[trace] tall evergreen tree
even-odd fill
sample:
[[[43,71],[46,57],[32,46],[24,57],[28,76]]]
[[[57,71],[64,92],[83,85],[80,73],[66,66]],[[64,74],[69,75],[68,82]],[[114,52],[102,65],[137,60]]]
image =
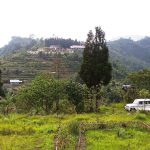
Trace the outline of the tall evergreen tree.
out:
[[[108,48],[106,44],[105,38],[105,34],[100,27],[96,27],[95,30],[95,35],[91,32],[93,31],[89,31],[87,39],[85,44],[85,48],[83,54],[83,61],[79,74],[82,79],[86,84],[89,88],[93,87],[98,91],[102,85],[106,85],[110,82],[112,75],[111,77],[112,68],[110,63],[109,62],[109,52]],[[97,96],[96,99],[96,110],[98,110],[98,102],[99,96]]]

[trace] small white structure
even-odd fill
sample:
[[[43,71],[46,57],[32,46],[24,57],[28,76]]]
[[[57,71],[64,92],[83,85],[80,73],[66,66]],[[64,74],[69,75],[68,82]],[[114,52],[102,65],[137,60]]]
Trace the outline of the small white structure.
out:
[[[123,84],[122,89],[126,91],[134,86],[130,85],[124,85]]]
[[[15,80],[10,80],[10,84],[15,85],[17,85],[23,82],[21,80],[13,79]]]
[[[60,46],[58,45],[49,45],[51,46],[48,48],[52,49],[56,49],[54,50],[60,49]]]
[[[83,45],[73,45],[69,47],[72,49],[84,49],[86,47]]]
[[[127,104],[125,105],[125,109],[129,111],[136,110],[141,110],[150,111],[150,99],[135,99],[133,103]]]

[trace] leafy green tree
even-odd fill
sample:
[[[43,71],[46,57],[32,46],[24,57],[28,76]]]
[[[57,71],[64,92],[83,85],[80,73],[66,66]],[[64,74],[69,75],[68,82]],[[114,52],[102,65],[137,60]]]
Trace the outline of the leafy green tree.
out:
[[[102,85],[107,85],[110,81],[112,77],[111,73],[112,71],[112,67],[110,63],[109,62],[109,52],[108,48],[106,44],[105,38],[105,34],[100,27],[96,27],[95,30],[95,35],[91,32],[93,31],[89,31],[87,39],[85,44],[85,48],[83,54],[83,62],[81,66],[80,73],[79,71],[80,76],[89,88],[93,87],[96,89],[98,94],[98,91]],[[96,110],[98,110],[98,100],[100,97],[101,96],[97,95],[96,102]]]
[[[66,94],[68,95],[68,99],[71,103],[75,105],[76,112],[79,113],[83,112],[84,110],[84,101],[87,90],[85,86],[79,83],[72,81],[68,81],[66,84]]]
[[[132,88],[128,89],[126,92],[125,91],[123,96],[124,102],[129,103],[130,103],[134,101],[134,99],[138,98],[138,92],[135,88]]]
[[[136,88],[141,90],[142,89],[146,89],[150,91],[150,70],[141,70],[143,71],[136,72],[129,75],[128,77],[131,82],[135,87]]]
[[[5,96],[5,98],[4,99],[0,101],[0,112],[4,114],[5,115],[7,115],[12,112],[16,112],[16,108],[14,102],[14,98],[12,94],[13,93],[9,93],[9,91]]]
[[[17,108],[20,109],[24,110],[29,111],[33,109],[35,109],[37,112],[38,114],[38,111],[42,110],[48,114],[49,114],[52,109],[54,101],[56,104],[56,101],[58,93],[59,93],[62,98],[63,96],[63,89],[61,85],[62,85],[61,81],[55,80],[50,74],[46,73],[45,73],[38,76],[33,80],[31,84],[26,87],[21,89],[16,97],[16,102]]]
[[[139,91],[139,97],[142,98],[150,98],[150,91],[145,89],[143,89]]]
[[[100,92],[102,97],[106,100],[107,103],[118,102],[119,102],[123,100],[122,95],[124,94],[122,89],[118,82],[115,82],[114,79],[111,83],[110,81],[110,84],[106,86],[103,86]]]

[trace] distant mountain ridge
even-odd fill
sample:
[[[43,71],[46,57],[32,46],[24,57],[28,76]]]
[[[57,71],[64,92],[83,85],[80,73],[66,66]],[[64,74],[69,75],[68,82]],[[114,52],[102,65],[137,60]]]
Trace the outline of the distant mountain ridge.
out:
[[[128,39],[122,38],[119,39],[114,41],[111,41],[107,43],[109,48],[110,54],[110,59],[112,62],[116,62],[121,65],[121,66],[126,68],[126,70],[131,71],[136,71],[147,68],[150,68],[150,37],[146,37],[142,39],[141,40],[135,41],[129,38]],[[9,44],[0,49],[0,56],[6,56],[14,52],[16,53],[22,51],[26,50],[25,51],[29,50],[34,47],[41,47],[59,44],[60,45],[65,48],[67,48],[72,45],[78,45],[82,42],[80,42],[76,40],[67,39],[57,38],[41,39],[24,38],[18,37],[13,37]]]
[[[124,65],[127,69],[128,70],[133,71],[140,70],[146,68],[150,68],[150,37],[145,37],[145,38],[138,41],[134,41],[130,39],[125,39],[121,38],[118,40],[113,41],[109,42],[108,43],[109,48],[110,52],[111,59],[113,59],[117,60]]]
[[[68,48],[72,45],[79,45],[82,43],[76,40],[69,39],[57,38],[52,38],[42,39],[44,38],[38,39],[39,38],[35,39],[30,37],[29,38],[25,38],[16,36],[13,36],[11,40],[8,44],[1,48],[0,49],[0,56],[8,55],[9,54],[15,51],[29,50],[34,47],[50,47],[52,45],[57,45],[63,48]]]

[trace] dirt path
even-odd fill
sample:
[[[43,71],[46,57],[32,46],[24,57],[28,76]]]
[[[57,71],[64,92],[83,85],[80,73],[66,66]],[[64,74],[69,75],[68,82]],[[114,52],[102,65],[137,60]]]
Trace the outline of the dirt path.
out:
[[[76,150],[86,150],[86,140],[85,135],[81,133],[79,137],[78,142],[76,146]]]
[[[54,138],[54,150],[60,150],[58,149],[59,147],[59,135],[58,137],[59,133],[60,135],[61,129],[59,126],[58,131]]]

